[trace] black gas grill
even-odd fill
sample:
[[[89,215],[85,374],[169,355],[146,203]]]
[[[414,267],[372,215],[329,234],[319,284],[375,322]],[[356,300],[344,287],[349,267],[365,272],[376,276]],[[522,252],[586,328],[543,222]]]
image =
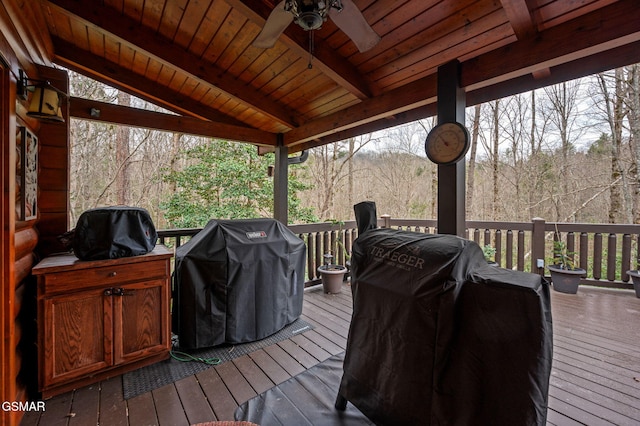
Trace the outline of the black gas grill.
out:
[[[259,340],[276,332],[299,317],[302,309],[306,247],[304,242],[278,221],[271,219],[252,219],[248,220],[213,220],[187,243],[176,250],[174,281],[173,332],[178,335],[180,348],[197,348],[213,346],[225,343],[239,343]]]

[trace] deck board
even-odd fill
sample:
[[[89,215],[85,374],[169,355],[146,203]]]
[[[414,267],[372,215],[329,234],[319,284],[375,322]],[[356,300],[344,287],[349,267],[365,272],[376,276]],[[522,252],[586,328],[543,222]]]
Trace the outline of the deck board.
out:
[[[237,404],[233,397],[223,382],[215,368],[211,368],[196,375],[201,387],[213,410],[215,418],[210,420],[231,420]]]
[[[239,371],[233,362],[227,362],[215,367],[225,385],[238,404],[248,400],[257,395],[245,377],[241,375]]]
[[[193,424],[210,421],[213,417],[213,411],[206,398],[197,380],[195,374],[175,382],[175,385],[178,395],[183,406],[183,411],[186,413],[189,424]]]
[[[156,411],[160,425],[173,425],[178,426],[189,425],[186,412],[184,410],[179,397],[175,384],[170,384],[151,391],[155,402]],[[107,425],[111,423],[103,423]]]
[[[259,368],[265,373],[274,384],[278,384],[283,382],[291,376],[268,354],[263,349],[259,350],[248,355],[256,365]]]
[[[279,346],[277,345],[272,345],[265,348],[264,349],[269,355],[277,361],[290,376],[293,376],[301,373],[306,370],[302,365],[297,362],[296,359]]]
[[[83,409],[74,411],[74,416],[69,418],[69,426],[81,426],[89,424],[94,424],[98,421],[98,417],[100,398],[100,388],[97,384],[79,389],[74,393],[73,404],[77,406],[83,407]]]
[[[67,425],[70,417],[75,416],[74,409],[79,411],[84,410],[84,407],[73,407],[73,401],[74,393],[69,392],[51,399],[46,402],[46,409],[38,419],[40,425],[45,426],[45,425],[58,426]],[[24,419],[21,424],[25,424]]]
[[[148,392],[137,396],[129,400],[127,403],[129,418],[130,425],[150,426],[159,424],[156,412],[152,393]]]
[[[116,376],[100,383],[100,401],[99,424],[103,425],[122,426],[128,425],[127,408],[123,398],[121,376]],[[73,411],[83,411],[85,407],[73,405]]]
[[[275,384],[265,373],[247,354],[234,360],[233,361],[239,372],[245,377],[247,381],[256,393],[259,394],[273,387]]]
[[[126,401],[122,397],[122,380],[118,377],[46,400],[46,412],[26,414],[21,424],[25,426],[91,424],[98,418],[102,424],[116,425],[189,424],[217,420],[232,420],[235,409],[246,400],[343,351],[346,345],[351,314],[351,292],[346,284],[340,295],[325,295],[318,289],[308,289],[305,293],[302,319],[314,325],[314,329],[163,387]],[[640,417],[640,301],[629,291],[581,288],[576,296],[552,292],[552,310],[554,326],[554,357],[549,397],[548,426],[590,425],[595,424],[637,425]]]

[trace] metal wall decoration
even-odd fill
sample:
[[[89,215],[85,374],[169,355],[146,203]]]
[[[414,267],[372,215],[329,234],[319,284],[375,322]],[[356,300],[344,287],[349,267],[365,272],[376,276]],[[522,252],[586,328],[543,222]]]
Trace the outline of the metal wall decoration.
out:
[[[37,218],[37,189],[38,167],[38,138],[28,129],[22,126],[17,128],[16,141],[16,207],[17,219],[23,221],[31,220]]]

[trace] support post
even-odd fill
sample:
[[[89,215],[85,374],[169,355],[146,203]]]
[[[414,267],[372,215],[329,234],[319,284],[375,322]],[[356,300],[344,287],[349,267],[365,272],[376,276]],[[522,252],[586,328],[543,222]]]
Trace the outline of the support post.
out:
[[[285,225],[288,225],[288,148],[284,146],[282,134],[278,134],[277,145],[275,149],[274,185],[274,218]]]
[[[438,166],[438,233],[457,235],[463,237],[465,236],[465,193],[466,189],[465,178],[465,168],[466,160],[462,159],[458,163]],[[438,67],[437,96],[437,124],[448,122],[458,122],[465,125],[466,92],[460,87],[460,63],[455,60]]]
[[[544,276],[545,271],[544,267],[545,257],[545,226],[546,224],[544,219],[537,217],[532,219],[531,248],[531,272]],[[541,267],[538,263],[539,261],[542,266]]]

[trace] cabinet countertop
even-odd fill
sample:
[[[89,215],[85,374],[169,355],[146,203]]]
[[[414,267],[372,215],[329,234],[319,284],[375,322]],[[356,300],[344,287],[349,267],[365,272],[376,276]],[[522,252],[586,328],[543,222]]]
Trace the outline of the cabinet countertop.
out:
[[[99,267],[114,265],[125,262],[132,263],[144,262],[171,257],[173,253],[163,245],[156,245],[153,251],[143,255],[127,257],[115,259],[91,260],[84,261],[79,259],[72,253],[65,253],[55,254],[48,257],[39,262],[32,270],[33,275],[37,275],[47,273],[58,272]]]

